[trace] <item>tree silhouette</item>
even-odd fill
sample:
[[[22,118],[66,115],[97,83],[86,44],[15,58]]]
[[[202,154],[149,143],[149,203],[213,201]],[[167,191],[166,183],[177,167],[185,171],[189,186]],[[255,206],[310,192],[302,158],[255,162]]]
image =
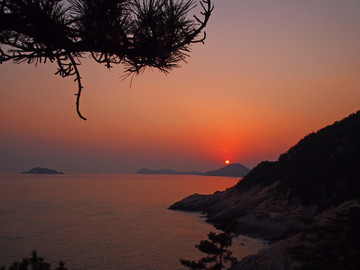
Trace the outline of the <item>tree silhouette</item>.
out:
[[[31,258],[24,258],[20,263],[18,262],[14,262],[10,267],[9,265],[8,270],[51,270],[51,264],[44,261],[44,258],[38,256],[36,251],[33,251],[32,254]],[[66,264],[63,262],[59,262],[59,266],[54,269],[57,270],[67,270],[67,269],[64,265]],[[6,270],[6,268],[4,267],[0,267],[0,270]]]
[[[113,64],[124,64],[126,68],[125,76],[141,73],[146,67],[155,68],[165,73],[177,66],[178,61],[184,61],[190,51],[191,44],[205,41],[206,35],[203,31],[207,24],[213,9],[212,0],[199,0],[202,10],[201,17],[195,16],[188,18],[189,12],[196,7],[197,0],[48,0],[0,0],[0,64],[11,60],[17,63],[37,63],[56,62],[58,67],[56,73],[62,77],[74,76],[77,83],[76,108],[79,117],[86,120],[80,112],[79,107],[80,98],[83,87],[79,70],[80,59],[89,55],[98,63],[105,64],[106,68],[111,68]]]
[[[218,270],[225,269],[227,264],[232,264],[237,262],[236,258],[232,256],[232,252],[227,248],[232,245],[232,241],[236,234],[232,232],[232,230],[234,223],[224,223],[224,226],[222,228],[223,231],[218,233],[212,232],[208,233],[208,240],[201,240],[199,244],[195,246],[198,249],[203,253],[208,255],[204,257],[197,261],[180,259],[180,263],[184,266],[190,269],[196,270],[197,269],[205,269]],[[228,225],[231,224],[231,226]]]

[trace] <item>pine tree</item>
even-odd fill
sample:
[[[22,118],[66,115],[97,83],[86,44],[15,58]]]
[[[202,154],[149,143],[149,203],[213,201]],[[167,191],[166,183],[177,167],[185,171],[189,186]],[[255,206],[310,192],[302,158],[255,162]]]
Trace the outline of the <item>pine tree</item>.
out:
[[[83,88],[79,68],[81,59],[89,56],[95,61],[104,65],[108,68],[121,63],[126,66],[126,75],[141,73],[145,68],[155,68],[166,73],[187,57],[192,44],[205,41],[206,35],[204,31],[210,17],[213,7],[211,0],[70,0],[0,0],[0,64],[9,61],[17,63],[38,63],[53,62],[57,64],[58,68],[56,73],[62,77],[74,76],[77,84],[76,107],[79,117],[86,121],[79,109],[80,95]],[[198,1],[202,9],[200,16],[189,16],[190,11],[195,8]]]
[[[181,264],[186,267],[193,270],[200,269],[205,269],[218,270],[225,269],[227,265],[232,264],[237,262],[237,259],[233,256],[231,251],[228,248],[232,245],[232,241],[236,234],[232,232],[226,230],[220,233],[210,232],[208,235],[208,240],[201,240],[199,244],[195,246],[198,249],[203,253],[208,255],[204,257],[197,261],[180,259]]]

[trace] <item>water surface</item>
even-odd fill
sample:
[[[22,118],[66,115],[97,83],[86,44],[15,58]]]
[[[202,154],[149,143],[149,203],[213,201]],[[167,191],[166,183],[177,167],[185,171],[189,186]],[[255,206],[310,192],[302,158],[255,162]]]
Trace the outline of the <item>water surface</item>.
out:
[[[19,260],[25,256],[29,256],[32,250],[37,250],[39,255],[54,264],[62,259],[70,269],[138,269],[151,270],[184,269],[179,262],[179,258],[190,259],[199,259],[202,255],[194,246],[202,239],[206,239],[206,234],[214,228],[209,224],[205,223],[198,213],[190,213],[167,210],[169,205],[193,193],[210,194],[218,190],[223,190],[238,182],[235,178],[180,175],[151,175],[105,174],[43,175],[0,174],[0,265],[8,265],[15,260]],[[234,244],[235,255],[239,258],[254,253],[263,246],[262,241],[240,236]]]

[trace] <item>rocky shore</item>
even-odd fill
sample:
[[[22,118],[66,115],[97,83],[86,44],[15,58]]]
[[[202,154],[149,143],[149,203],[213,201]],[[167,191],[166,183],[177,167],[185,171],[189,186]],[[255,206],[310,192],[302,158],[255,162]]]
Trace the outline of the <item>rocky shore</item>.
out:
[[[194,194],[170,206],[169,209],[173,210],[192,211],[206,213],[207,221],[215,225],[220,224],[225,220],[231,218],[236,219],[237,225],[235,229],[237,233],[273,241],[289,237],[299,232],[303,227],[299,217],[312,215],[316,209],[312,207],[305,207],[299,203],[290,202],[284,197],[276,196],[273,190],[277,184],[264,188],[256,186],[247,191],[240,193],[235,186],[223,192],[218,192],[211,195],[206,195]]]
[[[206,195],[194,194],[170,206],[171,210],[192,211],[201,212],[206,215],[207,221],[215,225],[220,224],[230,217],[235,219],[237,223],[235,230],[238,234],[243,234],[270,241],[270,245],[256,254],[244,258],[237,264],[232,266],[230,270],[292,270],[301,265],[299,261],[293,260],[287,250],[287,249],[301,244],[301,240],[302,230],[306,227],[301,220],[305,218],[313,219],[319,224],[324,224],[330,218],[334,218],[337,214],[347,210],[353,207],[360,207],[359,201],[355,200],[343,202],[339,205],[318,213],[316,206],[306,207],[300,203],[291,203],[285,198],[276,197],[272,191],[274,187],[272,186],[261,190],[257,187],[250,190],[239,195],[235,187],[228,189],[223,192],[217,192],[211,195]]]
[[[258,254],[249,256],[240,261],[239,263],[230,268],[230,270],[292,270],[302,265],[299,261],[292,259],[287,249],[304,244],[302,242],[303,233],[299,232],[293,236],[279,241],[275,242],[267,248],[260,251]],[[315,216],[314,219],[317,224],[324,225],[330,219],[335,218],[338,214],[348,210],[353,207],[360,207],[359,201],[349,201],[343,203],[340,205]]]
[[[235,220],[237,225],[234,229],[237,233],[271,241],[271,245],[257,254],[245,258],[230,269],[235,270],[292,270],[297,266],[305,265],[315,259],[315,265],[321,265],[320,269],[328,269],[334,265],[344,265],[340,258],[347,258],[348,269],[359,269],[360,263],[358,257],[351,254],[359,254],[360,246],[351,244],[360,242],[358,230],[360,223],[360,118],[360,110],[344,119],[307,136],[280,156],[278,160],[273,162],[266,161],[261,163],[252,170],[232,188],[209,195],[193,194],[170,206],[169,209],[176,210],[201,212],[206,215],[207,221],[217,226],[230,219]],[[309,250],[322,254],[322,258],[309,254]],[[303,237],[311,230],[310,237]],[[337,256],[332,255],[335,249]],[[348,247],[346,251],[340,247]],[[293,254],[289,251],[294,247]]]

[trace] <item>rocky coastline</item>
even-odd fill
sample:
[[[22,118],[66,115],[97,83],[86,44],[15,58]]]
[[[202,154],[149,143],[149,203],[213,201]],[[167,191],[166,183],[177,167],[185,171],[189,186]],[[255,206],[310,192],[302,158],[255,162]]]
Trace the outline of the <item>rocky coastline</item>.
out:
[[[356,256],[351,255],[359,252],[359,246],[352,245],[347,239],[359,238],[358,229],[360,225],[360,139],[360,110],[344,119],[307,136],[280,156],[278,160],[273,162],[266,161],[259,164],[234,186],[226,190],[209,195],[193,194],[170,206],[171,210],[203,212],[209,222],[217,226],[230,219],[236,220],[235,232],[270,241],[270,245],[257,254],[244,258],[230,269],[235,270],[292,270],[307,263],[306,255],[307,251],[320,249],[326,255],[320,259],[311,255],[310,259],[319,260],[315,263],[325,265],[330,263],[343,265],[337,258],[348,257],[350,266],[356,268],[360,263]],[[349,246],[351,251],[337,250],[340,255],[334,256],[327,250],[334,250],[340,246]],[[310,240],[304,246],[304,236],[309,230],[313,230]],[[338,233],[331,235],[331,231],[322,231],[327,226],[338,229]],[[325,236],[323,243],[311,239],[316,239],[321,231]],[[289,250],[294,247],[300,247],[297,251],[296,256],[291,255]]]
[[[200,212],[206,215],[206,221],[211,223],[216,226],[221,223],[230,218],[235,219],[237,223],[235,230],[238,234],[243,234],[270,241],[275,241],[290,237],[301,231],[304,227],[301,221],[301,217],[308,216],[313,216],[316,210],[314,207],[305,207],[299,203],[291,203],[285,198],[277,196],[272,191],[277,183],[267,188],[261,188],[257,186],[240,194],[236,187],[230,188],[222,192],[217,192],[211,195],[207,195],[193,194],[174,204],[168,208],[172,210],[191,211]]]

